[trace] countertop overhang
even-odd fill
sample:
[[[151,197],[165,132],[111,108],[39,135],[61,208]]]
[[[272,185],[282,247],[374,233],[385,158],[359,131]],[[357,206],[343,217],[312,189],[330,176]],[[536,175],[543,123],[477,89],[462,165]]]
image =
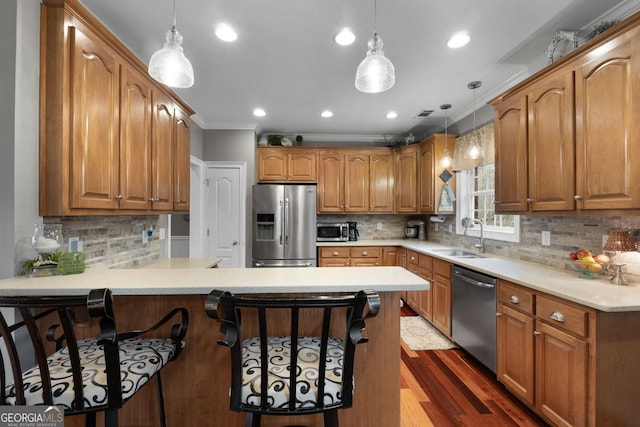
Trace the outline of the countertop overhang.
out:
[[[397,292],[407,290],[429,290],[429,282],[400,267],[364,267],[354,268],[348,267],[326,268],[311,267],[307,268],[173,268],[87,269],[81,274],[28,278],[23,276],[0,280],[0,295],[6,296],[47,295],[83,295],[96,288],[109,288],[114,295],[164,295],[207,294],[214,289],[226,290],[236,293],[326,293],[355,292],[365,289],[371,289],[380,292]]]
[[[482,254],[483,258],[466,258],[444,255],[437,250],[454,247],[432,242],[413,239],[399,239],[397,240],[364,240],[345,242],[318,242],[316,246],[398,246],[448,261],[457,265],[462,266],[539,291],[578,303],[601,311],[610,312],[640,311],[640,286],[635,285],[625,286],[613,285],[604,277],[592,280],[580,279],[577,272],[555,268],[495,255],[490,253]],[[475,251],[466,247],[465,250]]]

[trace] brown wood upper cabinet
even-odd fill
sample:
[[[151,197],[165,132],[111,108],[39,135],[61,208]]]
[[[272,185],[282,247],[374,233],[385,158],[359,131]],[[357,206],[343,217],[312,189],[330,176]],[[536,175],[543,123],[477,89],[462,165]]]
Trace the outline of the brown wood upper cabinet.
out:
[[[189,172],[189,157],[183,155],[180,160],[174,157],[178,138],[182,149],[189,153],[189,116],[193,111],[179,100],[169,89],[160,86],[147,75],[146,66],[75,0],[45,0],[42,6],[41,41],[40,156],[39,214],[43,216],[142,214],[153,212],[170,212],[174,210],[174,194],[188,192],[188,179],[175,180],[173,164],[178,169],[184,166]],[[181,109],[182,130],[176,134],[176,109]],[[180,205],[180,210],[188,210],[188,197]],[[181,190],[173,188],[179,182]]]
[[[445,168],[442,167],[439,162],[443,155],[445,148],[452,154],[457,135],[453,134],[434,134],[420,143],[419,158],[419,181],[418,190],[419,212],[427,214],[440,214],[440,204],[442,193],[445,183],[440,177]],[[452,176],[448,182],[451,191],[455,194],[455,174],[450,171]]]
[[[391,213],[393,209],[393,154],[387,149],[372,149],[342,149],[320,150],[318,154],[318,201],[317,208],[319,213],[368,213],[372,212],[381,213]]]
[[[317,182],[317,150],[314,148],[296,147],[258,147],[257,157],[258,171],[258,182]]]
[[[636,119],[640,106],[640,91],[635,89],[640,71],[640,14],[636,14],[610,31],[584,45],[492,101],[496,136],[496,212],[517,213],[596,214],[616,214],[631,209],[640,209],[640,170],[632,164],[640,155],[640,123]]]

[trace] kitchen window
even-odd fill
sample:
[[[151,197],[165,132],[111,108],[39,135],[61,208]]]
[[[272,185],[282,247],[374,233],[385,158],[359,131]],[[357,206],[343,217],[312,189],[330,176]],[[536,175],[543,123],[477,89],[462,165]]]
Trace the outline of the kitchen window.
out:
[[[467,217],[481,220],[484,225],[484,238],[512,242],[519,242],[520,227],[518,215],[501,215],[495,213],[495,163],[493,163],[457,172],[457,181],[456,226],[456,234],[464,235],[464,229],[460,219]],[[469,229],[466,235],[480,237],[480,228],[476,226]]]

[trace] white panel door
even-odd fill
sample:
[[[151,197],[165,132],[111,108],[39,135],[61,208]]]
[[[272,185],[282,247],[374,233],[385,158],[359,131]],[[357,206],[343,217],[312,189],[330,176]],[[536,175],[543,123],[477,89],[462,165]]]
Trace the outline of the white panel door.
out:
[[[245,228],[245,205],[246,195],[245,176],[246,166],[242,163],[207,162],[207,169],[206,235],[208,258],[221,258],[220,268],[240,268],[245,267],[245,251],[246,247]]]

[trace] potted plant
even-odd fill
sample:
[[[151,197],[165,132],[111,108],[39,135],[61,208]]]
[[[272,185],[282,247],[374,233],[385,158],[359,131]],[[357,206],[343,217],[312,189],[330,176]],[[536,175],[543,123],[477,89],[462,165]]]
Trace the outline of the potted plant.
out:
[[[273,146],[281,146],[282,144],[282,135],[272,134],[267,136],[268,145]]]

